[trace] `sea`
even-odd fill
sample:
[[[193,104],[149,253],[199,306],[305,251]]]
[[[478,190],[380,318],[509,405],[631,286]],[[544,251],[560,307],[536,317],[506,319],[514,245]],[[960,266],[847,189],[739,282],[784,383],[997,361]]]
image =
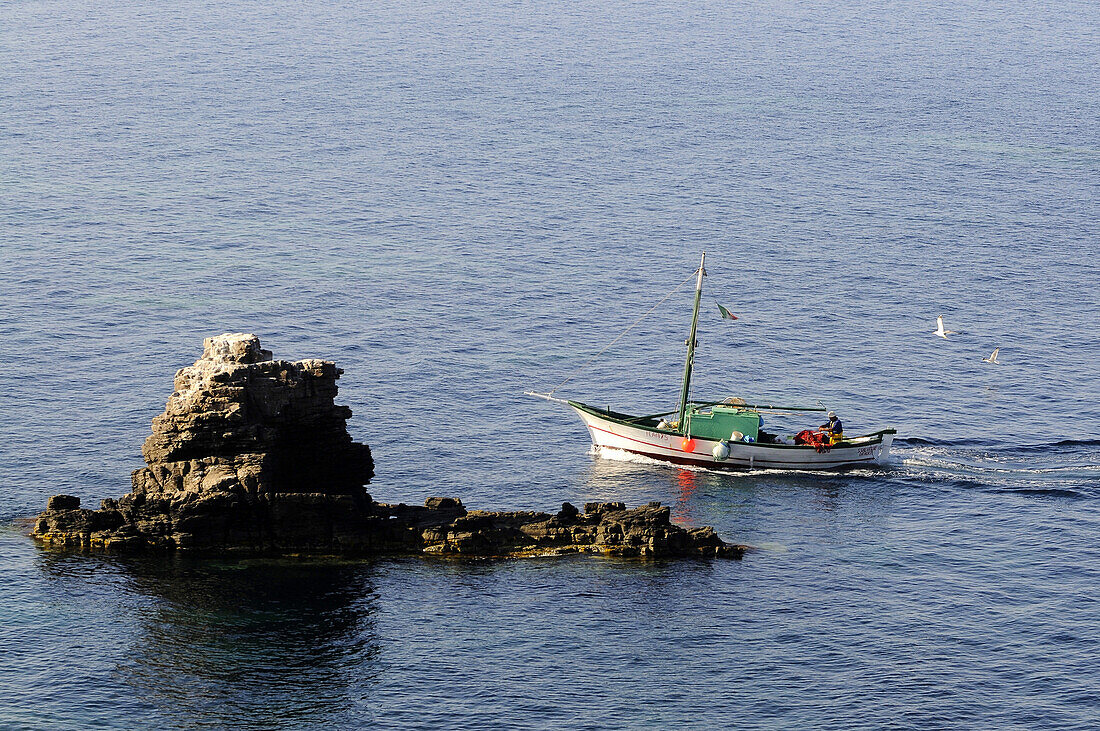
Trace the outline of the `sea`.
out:
[[[745,0],[484,0],[480,1],[4,0],[0,23],[0,729],[1097,729],[1100,724],[1100,5],[1090,0]],[[752,546],[742,560],[485,559],[263,560],[62,554],[40,549],[25,533],[52,494],[78,495],[87,507],[127,492],[152,418],[162,411],[176,370],[198,359],[205,336],[255,332],[278,359],[329,358],[344,369],[338,401],[351,407],[350,433],[374,450],[376,500],[420,504],[429,496],[459,497],[469,508],[557,511],[564,501],[664,502],[681,526],[713,526],[725,540]],[[593,449],[583,425],[566,406],[523,395],[529,389],[641,414],[676,408],[694,291],[690,278],[707,253],[692,397],[835,409],[851,435],[892,427],[899,432],[888,464],[840,472],[686,470]],[[785,435],[818,424],[820,414],[765,414],[765,428]],[[935,337],[937,315],[958,335]]]

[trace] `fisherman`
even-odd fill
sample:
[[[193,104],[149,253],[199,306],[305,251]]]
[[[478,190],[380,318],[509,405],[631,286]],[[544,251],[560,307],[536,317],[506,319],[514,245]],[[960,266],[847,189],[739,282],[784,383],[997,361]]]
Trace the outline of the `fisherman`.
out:
[[[828,411],[828,422],[819,427],[820,430],[830,435],[830,443],[835,444],[843,439],[843,427],[842,423],[834,411]]]

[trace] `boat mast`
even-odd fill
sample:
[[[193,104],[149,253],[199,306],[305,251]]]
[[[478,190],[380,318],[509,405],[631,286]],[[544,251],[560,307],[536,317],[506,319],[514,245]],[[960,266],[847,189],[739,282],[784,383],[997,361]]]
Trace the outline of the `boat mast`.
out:
[[[682,384],[679,411],[679,428],[682,433],[687,434],[685,419],[686,414],[690,382],[693,368],[693,360],[696,341],[696,335],[703,277],[705,276],[705,252],[702,253],[697,281],[692,322],[689,337],[687,341],[687,354]]]

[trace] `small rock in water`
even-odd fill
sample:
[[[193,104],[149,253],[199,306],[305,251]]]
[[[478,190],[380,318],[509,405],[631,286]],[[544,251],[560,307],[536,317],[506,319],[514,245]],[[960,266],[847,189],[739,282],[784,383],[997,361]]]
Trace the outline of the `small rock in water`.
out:
[[[80,506],[80,498],[67,495],[60,494],[52,497],[48,500],[47,510],[52,511],[60,511],[78,509]]]

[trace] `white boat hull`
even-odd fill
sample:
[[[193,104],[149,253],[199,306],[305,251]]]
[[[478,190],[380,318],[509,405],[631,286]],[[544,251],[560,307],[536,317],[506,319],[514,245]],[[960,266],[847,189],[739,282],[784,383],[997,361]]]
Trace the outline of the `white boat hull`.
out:
[[[587,426],[595,447],[620,450],[676,464],[704,467],[710,469],[763,469],[824,470],[863,464],[876,464],[887,462],[894,434],[891,430],[866,437],[858,437],[833,446],[828,451],[820,452],[809,446],[729,442],[729,457],[720,461],[711,456],[718,441],[699,437],[692,438],[693,450],[684,449],[683,436],[675,432],[634,426],[572,406]]]

